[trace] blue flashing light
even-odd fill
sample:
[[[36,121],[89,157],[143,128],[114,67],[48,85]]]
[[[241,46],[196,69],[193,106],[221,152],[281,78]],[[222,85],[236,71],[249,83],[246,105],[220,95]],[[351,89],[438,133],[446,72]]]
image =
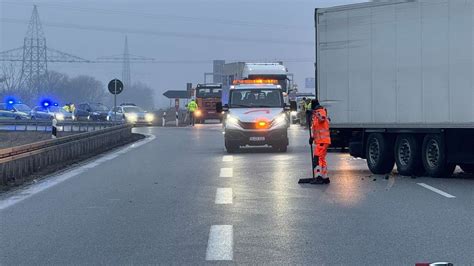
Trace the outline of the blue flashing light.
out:
[[[14,104],[14,101],[12,100],[8,100],[8,104],[10,105]]]
[[[49,100],[46,100],[42,101],[41,105],[44,107],[48,107],[52,105],[52,104]]]
[[[54,103],[54,106],[59,106],[59,104],[58,103]]]

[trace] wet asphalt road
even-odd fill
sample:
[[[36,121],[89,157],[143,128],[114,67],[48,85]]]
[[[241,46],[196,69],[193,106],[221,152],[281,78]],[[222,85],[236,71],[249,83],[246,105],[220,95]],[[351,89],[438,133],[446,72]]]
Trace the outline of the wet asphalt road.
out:
[[[220,125],[200,125],[195,128],[141,128],[136,131],[156,136],[133,146],[105,155],[78,168],[54,175],[46,180],[18,191],[0,196],[0,265],[27,264],[203,264],[215,261],[254,264],[349,264],[353,265],[400,264],[412,265],[417,262],[449,261],[459,265],[474,264],[474,178],[461,176],[443,179],[373,176],[367,170],[364,160],[354,159],[341,152],[329,153],[331,182],[330,186],[297,185],[298,178],[310,176],[310,162],[307,144],[307,132],[298,128],[290,129],[290,147],[287,153],[274,153],[266,149],[247,149],[230,157],[225,153]],[[440,191],[436,192],[417,183],[422,183]]]

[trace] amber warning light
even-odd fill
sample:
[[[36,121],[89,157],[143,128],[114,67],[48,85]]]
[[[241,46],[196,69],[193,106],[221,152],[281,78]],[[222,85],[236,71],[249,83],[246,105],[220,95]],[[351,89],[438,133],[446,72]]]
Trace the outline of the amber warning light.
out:
[[[270,79],[258,79],[256,80],[235,80],[233,81],[233,85],[246,84],[267,84],[278,85],[278,80]]]
[[[257,128],[262,129],[264,129],[268,127],[268,123],[265,121],[258,121],[256,124]]]

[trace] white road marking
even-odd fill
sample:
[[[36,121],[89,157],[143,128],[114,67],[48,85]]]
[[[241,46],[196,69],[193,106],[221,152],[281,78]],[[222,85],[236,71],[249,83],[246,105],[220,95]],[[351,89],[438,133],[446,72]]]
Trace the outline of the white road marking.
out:
[[[233,225],[212,225],[210,231],[207,249],[206,254],[206,260],[211,261],[228,260],[233,260]]]
[[[456,197],[450,194],[438,189],[428,185],[424,183],[416,183],[419,185],[436,193],[448,198],[456,198]]]
[[[233,168],[221,168],[220,171],[220,177],[233,177]]]
[[[233,202],[233,193],[232,188],[217,188],[215,202],[215,204],[232,204]]]
[[[122,154],[126,153],[135,148],[137,148],[145,144],[150,142],[155,139],[155,135],[150,135],[148,134],[146,139],[144,139],[136,143],[131,144],[112,153],[108,153],[88,163],[56,175],[53,175],[47,178],[40,182],[20,190],[16,191],[9,195],[7,194],[5,198],[0,198],[0,211],[8,208],[43,191],[48,189],[76,176],[85,172],[90,169],[115,158]]]
[[[227,155],[223,156],[222,162],[223,161],[224,162],[232,162],[233,160],[233,156],[231,155]]]

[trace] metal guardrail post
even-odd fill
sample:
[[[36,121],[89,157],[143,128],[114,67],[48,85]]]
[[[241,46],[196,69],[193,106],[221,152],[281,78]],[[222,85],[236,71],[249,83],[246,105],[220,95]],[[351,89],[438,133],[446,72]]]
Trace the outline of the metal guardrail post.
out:
[[[162,127],[165,127],[166,125],[166,110],[163,114],[162,119]]]

